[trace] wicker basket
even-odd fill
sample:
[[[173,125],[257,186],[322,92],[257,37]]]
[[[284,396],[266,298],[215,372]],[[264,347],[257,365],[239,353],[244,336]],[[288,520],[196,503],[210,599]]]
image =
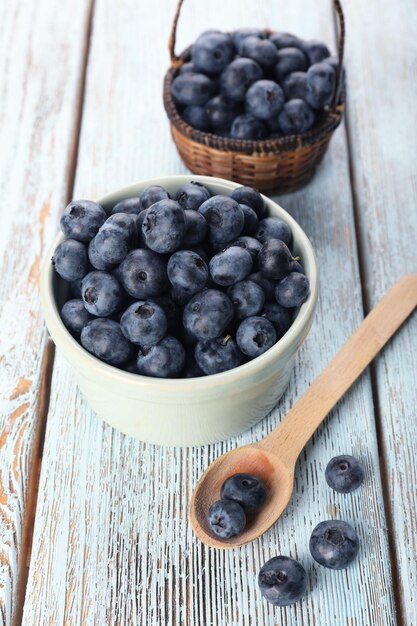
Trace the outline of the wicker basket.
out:
[[[343,11],[339,0],[333,0],[339,22],[339,34],[338,51],[339,63],[336,74],[336,86],[334,99],[328,110],[323,112],[317,119],[313,127],[304,134],[263,140],[245,140],[223,137],[197,130],[186,123],[181,117],[171,94],[171,84],[182,64],[190,59],[190,47],[177,57],[175,51],[176,29],[183,0],[179,0],[173,23],[169,44],[171,66],[165,76],[163,93],[164,105],[170,121],[172,136],[181,157],[188,168],[195,173],[225,178],[263,190],[276,190],[282,192],[293,191],[304,185],[311,179],[327,148],[333,132],[341,122],[344,106],[344,93],[342,75],[345,29]]]

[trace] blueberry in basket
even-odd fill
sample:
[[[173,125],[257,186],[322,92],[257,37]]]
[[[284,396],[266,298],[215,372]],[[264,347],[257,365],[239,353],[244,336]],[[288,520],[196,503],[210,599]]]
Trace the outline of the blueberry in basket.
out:
[[[252,187],[238,187],[228,195],[212,195],[207,186],[191,181],[170,194],[160,186],[149,186],[137,197],[123,199],[109,209],[109,216],[98,203],[85,200],[71,202],[64,212],[60,225],[65,237],[55,250],[52,261],[55,271],[68,284],[67,299],[61,310],[61,318],[69,333],[89,352],[100,360],[131,373],[164,378],[185,378],[217,374],[241,366],[271,348],[289,329],[294,312],[309,296],[309,282],[303,271],[302,260],[293,256],[291,228],[279,218],[268,216],[263,197]],[[234,41],[230,38],[213,37],[210,41],[218,47],[226,61]],[[211,63],[206,43],[192,62],[199,65]]]
[[[172,82],[171,93],[180,115],[186,123],[198,130],[236,139],[257,140],[302,134],[312,128],[323,112],[328,110],[335,98],[338,61],[323,42],[316,40],[305,41],[289,33],[272,33],[254,28],[242,28],[230,34],[217,31],[208,31],[200,35],[191,48],[191,60],[182,64]]]

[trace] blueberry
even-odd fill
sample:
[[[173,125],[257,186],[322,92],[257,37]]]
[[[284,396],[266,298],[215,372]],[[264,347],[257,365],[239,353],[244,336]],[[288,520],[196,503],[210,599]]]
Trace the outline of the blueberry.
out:
[[[246,109],[248,113],[259,119],[266,120],[279,113],[283,106],[285,98],[281,87],[274,82],[269,80],[259,80],[252,85],[247,92],[246,97]]]
[[[208,524],[213,533],[222,539],[227,539],[241,533],[246,525],[246,517],[243,509],[238,503],[231,500],[220,500],[213,503],[208,510],[207,518]]]
[[[285,77],[282,83],[282,88],[284,92],[285,96],[287,100],[294,99],[300,99],[305,100],[307,91],[306,78],[307,75],[306,72],[300,71],[294,71]]]
[[[277,50],[274,44],[267,39],[260,39],[257,37],[249,36],[243,39],[241,46],[241,56],[250,58],[259,63],[262,67],[269,68],[275,65],[277,58]]]
[[[257,213],[258,219],[262,219],[266,213],[266,209],[262,195],[255,189],[247,186],[242,186],[235,189],[230,193],[230,197],[240,204],[244,204],[249,206]]]
[[[201,369],[196,362],[193,354],[186,356],[186,364],[185,369],[183,372],[183,378],[190,378],[201,377],[205,375]]]
[[[203,105],[208,101],[215,91],[215,86],[212,80],[207,76],[203,74],[190,72],[188,73],[178,75],[172,82],[171,90],[174,100],[186,106],[190,105],[197,106]]]
[[[184,121],[191,126],[201,131],[205,132],[209,132],[210,128],[210,120],[204,106],[189,105],[184,108],[181,114]]]
[[[121,213],[131,214],[132,215],[139,214],[141,210],[140,201],[140,197],[132,197],[119,201],[113,208],[111,212],[112,214]]]
[[[290,264],[293,259],[292,255],[286,244],[282,241],[277,239],[269,239],[263,244],[258,256],[259,269],[265,277],[274,280],[280,280],[286,277],[290,272]]]
[[[121,283],[129,295],[139,299],[145,299],[154,296],[162,295],[166,290],[168,282],[167,278],[166,263],[164,258],[150,250],[142,249],[137,249],[130,252],[119,266],[118,271],[118,275]]]
[[[243,280],[229,287],[227,293],[232,302],[234,307],[235,315],[238,319],[244,319],[251,316],[255,316],[259,314],[263,307],[265,302],[265,295],[262,288],[257,284],[250,280]]]
[[[275,290],[275,298],[279,304],[287,308],[292,308],[301,306],[301,304],[307,300],[309,293],[309,279],[303,274],[296,272],[292,272],[277,284]]]
[[[181,186],[178,190],[175,199],[184,210],[198,210],[202,203],[211,197],[210,191],[202,184],[191,181]]]
[[[120,321],[120,325],[123,333],[130,342],[142,346],[149,346],[158,343],[165,335],[167,331],[167,319],[164,311],[162,307],[153,301],[137,301],[130,305],[123,314]]]
[[[147,246],[144,239],[142,231],[142,225],[146,215],[147,211],[147,209],[143,209],[137,216],[136,221],[137,235],[138,239],[138,243],[137,247],[140,248],[147,248]]]
[[[210,125],[214,132],[219,132],[228,131],[230,128],[233,120],[239,112],[238,105],[230,101],[223,95],[217,95],[209,100],[205,106],[205,110],[208,116],[210,123]]]
[[[225,293],[214,289],[208,289],[193,296],[184,308],[183,317],[183,323],[185,328],[201,341],[213,339],[221,335],[233,318],[233,306],[231,301]]]
[[[244,102],[247,90],[253,83],[263,78],[263,71],[260,65],[254,60],[246,58],[237,58],[228,65],[221,74],[220,81],[221,92],[231,101],[238,102]]]
[[[160,200],[152,205],[147,211],[142,224],[142,232],[146,245],[152,250],[159,253],[169,253],[177,250],[180,246],[184,237],[186,228],[184,211],[178,203],[173,200]]]
[[[239,366],[243,361],[243,357],[235,342],[229,335],[225,337],[220,337],[202,342],[198,342],[195,348],[195,359],[198,365],[206,375],[211,375],[229,370]]]
[[[86,350],[98,358],[112,365],[120,366],[128,362],[132,356],[132,346],[123,334],[119,324],[115,321],[103,318],[91,320],[82,330],[81,333],[81,344]]]
[[[175,332],[178,328],[180,324],[181,320],[181,314],[179,306],[168,296],[158,296],[153,298],[153,301],[159,305],[163,310],[165,314],[167,321],[167,332],[171,334]]]
[[[303,48],[303,42],[297,37],[291,34],[287,33],[275,32],[270,35],[269,38],[274,44],[278,49],[293,47],[298,48],[302,50]]]
[[[102,257],[97,251],[95,244],[95,236],[90,242],[88,246],[88,254],[89,260],[91,264],[95,269],[100,270],[110,270],[114,268],[116,264],[105,261]]]
[[[84,305],[88,312],[99,317],[109,317],[118,311],[123,304],[124,294],[122,287],[116,277],[109,273],[104,271],[92,271],[83,278],[81,289]]]
[[[246,513],[253,513],[259,510],[264,504],[267,496],[267,492],[264,484],[257,476],[245,473],[238,473],[229,477],[223,484],[221,488],[221,499],[232,500],[238,502],[242,507]]]
[[[298,261],[294,259],[290,264],[291,272],[294,272],[305,273],[302,266],[299,261]]]
[[[197,254],[208,264],[209,258],[207,249],[201,245],[197,245],[193,246],[187,247],[188,250]]]
[[[249,206],[244,204],[239,204],[244,214],[244,225],[242,233],[244,235],[252,235],[256,232],[258,225],[258,217],[255,211]]]
[[[208,279],[208,269],[204,260],[198,255],[188,250],[181,250],[172,254],[168,261],[167,270],[169,280],[174,287],[190,294],[194,294],[201,290],[206,286]]]
[[[136,216],[124,213],[116,213],[108,218],[96,235],[94,239],[94,246],[95,250],[99,256],[105,263],[118,264],[124,259],[127,254],[137,243],[137,235]]]
[[[86,309],[82,299],[71,299],[64,304],[61,310],[61,317],[64,324],[72,335],[79,336],[84,326],[94,318]]]
[[[303,49],[309,61],[309,65],[321,62],[325,59],[330,56],[330,52],[326,45],[322,42],[318,40],[303,41]]]
[[[250,36],[256,37],[260,39],[265,39],[266,35],[265,31],[257,28],[245,27],[247,28],[242,28],[238,29],[232,33],[232,39],[236,49],[239,54],[241,54],[241,50],[244,39]]]
[[[86,275],[90,268],[87,250],[86,246],[79,241],[72,239],[66,239],[57,246],[51,260],[55,270],[65,281],[72,282],[82,278]]]
[[[313,64],[308,70],[306,76],[306,85],[307,89],[306,94],[306,101],[315,109],[321,109],[330,104],[332,100],[334,93],[336,81],[336,72],[330,64],[325,62]]]
[[[174,303],[180,307],[184,307],[194,295],[188,291],[185,291],[177,287],[172,286],[170,292],[170,296]]]
[[[189,249],[190,246],[195,246],[204,241],[208,230],[207,223],[202,214],[194,210],[184,210],[185,215],[186,229],[182,244],[183,247]]]
[[[243,114],[236,117],[233,121],[231,129],[230,136],[235,139],[258,140],[265,139],[267,135],[267,129],[264,123],[259,119],[250,114]]]
[[[248,276],[248,280],[254,282],[260,286],[263,290],[267,301],[274,299],[275,295],[275,282],[267,278],[259,271],[254,273],[253,273]]]
[[[70,283],[70,291],[72,296],[77,299],[81,299],[81,290],[82,278],[80,278]]]
[[[260,314],[261,315],[266,318],[273,323],[275,328],[277,332],[277,339],[281,338],[285,334],[289,328],[291,324],[290,314],[287,308],[283,307],[275,302],[266,302],[262,311]]]
[[[243,279],[251,273],[252,269],[252,255],[246,250],[238,246],[232,246],[213,256],[209,263],[209,269],[212,280],[217,284],[223,286],[229,286]]]
[[[168,192],[162,187],[158,185],[153,185],[144,189],[140,196],[140,212],[148,208],[157,202],[161,200],[170,199]]]
[[[304,100],[298,99],[293,99],[286,102],[278,118],[279,124],[284,135],[291,135],[303,133],[310,129],[314,123],[315,119],[315,115],[313,110]]]
[[[180,376],[185,364],[185,349],[179,340],[171,336],[166,336],[156,345],[139,348],[139,350],[136,364],[139,374],[162,378],[174,378]]]
[[[262,244],[271,239],[279,239],[289,246],[292,236],[290,227],[282,220],[276,217],[267,217],[260,221],[255,236]]]
[[[215,33],[207,34],[198,38],[193,45],[191,51],[191,59],[198,70],[210,74],[215,74],[221,72],[232,59],[234,55],[234,47],[230,36],[221,32]]]
[[[200,206],[199,211],[204,217],[208,225],[210,238],[212,242],[219,243],[227,243],[240,235],[243,229],[244,223],[244,215],[239,205],[234,199],[221,195],[216,195],[206,201]]]
[[[226,246],[228,247],[237,246],[242,248],[248,251],[251,255],[254,264],[257,262],[257,257],[262,246],[262,245],[258,240],[253,237],[247,236],[241,236]]]
[[[260,316],[249,317],[242,321],[237,330],[236,337],[236,341],[241,351],[245,354],[252,358],[257,357],[270,348],[276,343],[276,332],[274,327],[268,319]]]
[[[277,606],[286,606],[296,602],[305,594],[307,587],[307,575],[305,570],[299,562],[289,557],[283,556],[278,556],[270,559],[261,569],[258,576],[258,583],[262,596],[269,602]]]
[[[62,231],[66,237],[78,240],[84,242],[89,242],[94,236],[102,225],[107,220],[107,215],[102,207],[97,203],[87,200],[79,200],[77,201],[72,201],[65,209],[62,217],[60,223]]]
[[[340,455],[331,459],[328,464],[325,471],[325,476],[327,484],[336,491],[342,493],[349,493],[355,490],[363,483],[364,477],[364,471],[362,466],[355,457],[348,455]]]
[[[274,71],[275,78],[280,82],[289,74],[293,72],[305,71],[308,67],[308,63],[305,55],[299,48],[293,47],[280,49],[277,54],[278,54],[277,63],[275,64]]]
[[[354,560],[358,553],[359,549],[359,539],[354,529],[346,522],[339,520],[332,520],[319,523],[314,529],[310,538],[309,546],[312,557],[321,565],[328,568],[337,570],[344,569]]]
[[[179,68],[178,72],[179,74],[183,74],[191,72],[194,73],[198,73],[198,71],[195,65],[192,61],[188,61],[190,62],[183,63],[183,65]]]

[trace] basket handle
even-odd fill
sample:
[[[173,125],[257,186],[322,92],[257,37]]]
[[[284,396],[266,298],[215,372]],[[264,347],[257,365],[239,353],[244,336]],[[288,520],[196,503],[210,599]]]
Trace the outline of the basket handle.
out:
[[[336,69],[336,86],[332,103],[333,108],[337,104],[342,76],[342,69],[344,52],[345,38],[345,18],[340,0],[333,0],[333,2],[338,19],[339,25],[338,48],[338,65]],[[177,27],[182,5],[184,0],[178,0],[176,11],[174,16],[168,44],[172,68],[178,68],[183,64],[183,60],[175,54],[175,48]]]

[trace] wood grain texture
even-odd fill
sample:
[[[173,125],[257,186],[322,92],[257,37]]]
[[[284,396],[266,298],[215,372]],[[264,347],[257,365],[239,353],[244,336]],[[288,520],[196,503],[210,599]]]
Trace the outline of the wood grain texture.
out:
[[[357,216],[359,225],[365,294],[369,309],[388,286],[405,271],[417,271],[416,243],[417,239],[417,107],[417,40],[415,36],[417,5],[411,0],[407,0],[399,5],[389,2],[382,3],[372,0],[366,4],[366,12],[358,0],[346,4],[348,22],[355,35],[348,43],[350,92],[348,96],[349,126]],[[417,401],[417,320],[415,315],[376,364],[375,373],[382,448],[387,490],[392,519],[391,539],[394,545],[399,595],[401,599],[403,621],[409,626],[417,626],[417,463],[416,459],[417,425],[416,411]],[[395,60],[386,50],[396,50]]]
[[[310,442],[297,465],[294,496],[284,516],[260,540],[234,551],[213,551],[195,540],[187,520],[187,505],[194,485],[210,461],[225,451],[266,435],[326,364],[363,317],[344,130],[339,129],[315,181],[308,188],[279,200],[303,226],[316,248],[322,275],[322,291],[314,326],[300,353],[290,388],[277,409],[253,430],[222,444],[186,450],[158,448],[135,441],[107,427],[88,408],[75,387],[71,372],[59,354],[55,362],[32,555],[23,620],[26,626],[71,624],[144,625],[267,626],[277,625],[388,626],[397,624],[393,604],[385,518],[369,375],[365,375],[343,399]],[[167,42],[175,2],[139,3],[128,1],[97,0],[76,180],[75,196],[95,197],[137,179],[184,171],[171,140],[161,101],[162,78],[168,61]],[[191,42],[197,33],[209,27],[233,28],[239,25],[257,24],[296,31],[305,36],[332,39],[333,22],[328,3],[303,0],[302,14],[297,3],[261,4],[249,0],[224,2],[214,0],[203,8],[196,0],[186,1],[179,29],[179,48]],[[352,522],[361,537],[361,555],[348,571],[334,572],[316,566],[308,554],[308,538],[316,523],[334,516]],[[309,593],[296,605],[279,610],[262,601],[255,580],[262,563],[280,552],[300,559],[309,571]],[[363,488],[350,496],[332,493],[323,479],[326,462],[337,453],[355,453],[364,463],[367,478]]]
[[[23,605],[24,581],[27,565],[31,518],[36,497],[37,472],[40,437],[42,429],[42,407],[47,401],[48,390],[41,387],[51,353],[45,353],[46,335],[40,310],[38,289],[40,260],[44,249],[56,230],[58,213],[66,199],[69,176],[74,154],[74,132],[89,1],[85,0],[60,3],[60,11],[54,11],[48,0],[30,0],[24,3],[0,2],[0,186],[1,190],[0,217],[1,228],[0,243],[0,401],[1,405],[0,426],[0,625],[9,626],[18,618],[19,606]]]

